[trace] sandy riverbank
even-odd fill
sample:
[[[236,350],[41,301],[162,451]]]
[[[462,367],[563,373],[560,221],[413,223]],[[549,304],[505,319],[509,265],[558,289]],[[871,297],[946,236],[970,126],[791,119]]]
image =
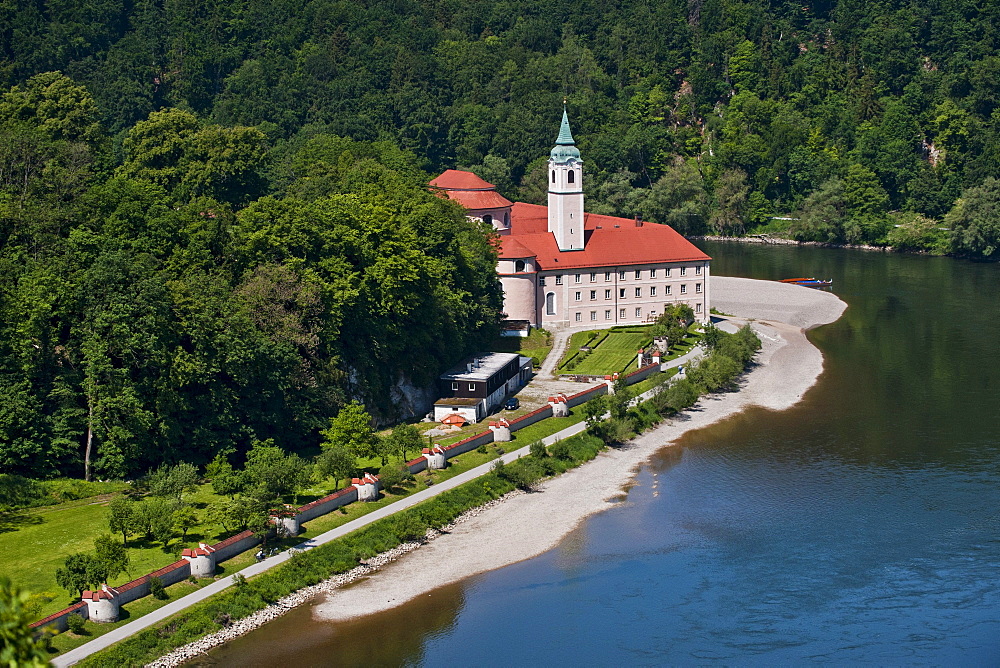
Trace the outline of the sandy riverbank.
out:
[[[636,473],[636,469],[658,449],[672,445],[683,434],[712,424],[753,405],[780,411],[794,405],[815,382],[823,367],[822,355],[805,337],[804,329],[835,321],[847,306],[830,293],[771,282],[725,277],[712,277],[712,303],[722,312],[733,314],[732,322],[739,326],[752,317],[763,344],[756,368],[747,376],[740,392],[707,397],[681,416],[637,438],[627,447],[605,452],[591,462],[541,485],[538,493],[515,496],[383,568],[378,575],[327,595],[326,600],[314,607],[315,617],[335,622],[373,613],[402,604],[436,587],[527,559],[551,549],[584,518],[609,507]]]

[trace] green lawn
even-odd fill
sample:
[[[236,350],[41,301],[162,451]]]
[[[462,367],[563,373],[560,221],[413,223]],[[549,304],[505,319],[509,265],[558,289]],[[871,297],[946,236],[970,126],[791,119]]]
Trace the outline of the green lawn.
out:
[[[98,498],[28,510],[18,515],[20,521],[19,528],[0,533],[0,575],[6,576],[23,588],[50,599],[39,609],[38,618],[57,611],[78,600],[56,584],[54,571],[62,565],[67,555],[79,552],[93,553],[93,540],[99,533],[109,533],[106,523],[106,505],[109,497]],[[221,527],[203,525],[190,530],[184,543],[177,535],[166,552],[158,543],[151,544],[134,536],[129,539],[130,574],[122,574],[108,584],[117,585],[178,560],[180,549],[202,542],[216,542],[225,537]],[[202,513],[209,503],[222,498],[212,494],[210,485],[204,485],[184,499]]]
[[[632,370],[638,349],[647,346],[651,340],[647,327],[631,327],[621,329],[599,330],[575,333],[571,338],[565,359],[558,373],[567,374],[603,375]],[[588,352],[580,352],[579,348],[585,345],[592,349]]]

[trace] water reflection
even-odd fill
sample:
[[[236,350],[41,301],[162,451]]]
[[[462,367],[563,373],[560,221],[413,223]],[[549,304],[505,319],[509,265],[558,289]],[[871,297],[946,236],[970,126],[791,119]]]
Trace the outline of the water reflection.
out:
[[[187,664],[197,666],[217,666],[238,668],[247,666],[283,668],[340,665],[414,665],[423,663],[423,640],[451,631],[464,605],[464,593],[461,584],[442,587],[407,604],[370,617],[335,624],[313,621],[311,605],[303,606],[271,622],[261,629],[212,651],[204,659]]]

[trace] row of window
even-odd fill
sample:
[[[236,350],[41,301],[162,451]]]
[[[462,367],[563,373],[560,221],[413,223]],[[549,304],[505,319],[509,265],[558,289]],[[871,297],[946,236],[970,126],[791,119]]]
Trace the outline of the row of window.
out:
[[[649,286],[648,291],[648,297],[657,297],[658,286]],[[635,287],[633,295],[637,298],[642,298],[643,287]],[[589,299],[593,301],[598,299],[598,290],[589,290]],[[627,288],[619,288],[619,299],[626,299],[628,290]],[[574,296],[574,301],[583,301],[583,291],[575,291]],[[604,289],[604,299],[609,301],[612,297],[612,289]],[[680,284],[680,294],[688,294],[688,284]],[[667,296],[672,294],[672,285],[664,285],[664,291]],[[695,293],[698,294],[702,293],[702,283],[695,283]]]
[[[637,306],[634,310],[634,319],[643,319],[643,309]],[[627,319],[627,308],[619,308],[619,320]],[[589,319],[592,321],[598,321],[598,311],[589,311]],[[610,321],[612,318],[613,311],[607,308],[604,312],[604,319]],[[575,312],[574,319],[577,323],[583,320],[583,312]],[[647,313],[647,319],[652,319],[656,317],[657,313],[654,309]],[[697,303],[694,305],[696,313],[702,313],[702,303]],[[665,305],[665,310],[666,308],[670,305]]]
[[[648,278],[653,279],[657,278],[658,270],[654,268],[648,270]],[[583,282],[583,274],[573,274],[573,282],[577,284]],[[643,270],[634,270],[634,276],[635,280],[642,280],[643,276]],[[626,280],[629,271],[618,271],[618,280]],[[599,273],[591,272],[589,275],[590,282],[597,282]],[[555,275],[555,285],[563,285],[563,279],[562,275]],[[694,267],[695,271],[695,275],[702,275],[703,266],[699,265]],[[611,281],[613,272],[604,272],[604,281]],[[679,267],[680,276],[686,276],[687,267]],[[671,278],[671,268],[664,268],[666,278]],[[544,277],[541,282],[544,284]]]

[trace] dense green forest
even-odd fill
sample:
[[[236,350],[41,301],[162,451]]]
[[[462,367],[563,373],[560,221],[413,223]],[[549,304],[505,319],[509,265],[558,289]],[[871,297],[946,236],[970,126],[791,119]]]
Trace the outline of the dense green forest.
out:
[[[350,397],[362,398],[374,412],[391,418],[394,383],[425,383],[444,365],[494,334],[501,304],[488,235],[422,187],[434,173],[451,166],[472,169],[512,197],[535,202],[544,199],[544,165],[565,96],[587,170],[588,210],[667,222],[686,234],[773,231],[804,240],[890,244],[905,248],[991,257],[1000,246],[1000,6],[963,0],[769,2],[753,0],[447,2],[442,0],[232,0],[225,2],[90,0],[0,0],[0,128],[0,468],[35,475],[80,474],[88,453],[98,476],[127,476],[165,459],[201,462],[270,437],[290,450],[317,444],[319,431]]]

